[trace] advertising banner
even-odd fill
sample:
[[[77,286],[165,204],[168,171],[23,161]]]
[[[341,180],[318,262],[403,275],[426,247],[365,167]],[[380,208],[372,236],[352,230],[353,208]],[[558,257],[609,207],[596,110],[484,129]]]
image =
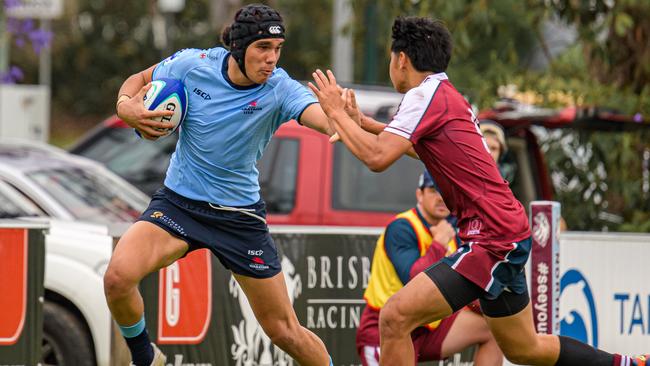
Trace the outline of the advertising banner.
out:
[[[0,366],[7,365],[34,365],[38,363],[41,349],[42,307],[44,267],[44,238],[43,229],[14,228],[0,227]]]
[[[175,366],[190,365],[229,365],[246,366],[269,365],[279,366],[298,365],[292,359],[274,346],[259,325],[242,290],[231,275],[209,251],[200,250],[147,278],[142,286],[148,328],[153,331],[151,335],[168,357],[167,363]],[[321,228],[320,233],[271,230],[279,250],[288,294],[301,324],[319,336],[327,346],[336,365],[360,365],[355,348],[356,331],[365,303],[362,297],[369,279],[371,260],[379,230],[348,230],[344,233],[323,233]],[[469,350],[463,355],[455,355],[446,365],[471,365],[460,361],[472,360],[473,350]]]
[[[560,285],[559,270],[560,272],[559,242],[558,238],[559,234],[560,203],[550,201],[535,201],[530,203],[530,214],[532,237],[532,245],[530,261],[530,294],[534,321],[537,332],[541,334],[559,334],[559,305]]]
[[[644,234],[571,232],[562,234],[560,250],[561,261],[560,333],[577,339],[606,351],[632,355],[647,354],[650,342],[650,268],[648,261],[650,250],[650,235]]]

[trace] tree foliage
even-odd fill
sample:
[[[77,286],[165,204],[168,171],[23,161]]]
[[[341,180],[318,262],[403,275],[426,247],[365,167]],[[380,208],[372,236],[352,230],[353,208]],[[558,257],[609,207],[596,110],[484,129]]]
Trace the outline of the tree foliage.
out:
[[[529,100],[541,106],[592,105],[614,109],[623,113],[650,116],[650,12],[650,3],[646,0],[464,0],[448,1],[399,0],[356,0],[351,2],[355,17],[347,29],[354,38],[355,81],[389,85],[388,67],[391,24],[397,15],[429,16],[443,20],[452,32],[454,51],[448,72],[453,83],[480,108],[492,106],[502,86],[512,84]],[[115,94],[125,77],[160,61],[174,50],[188,47],[205,48],[218,44],[223,24],[218,24],[208,15],[222,4],[220,20],[229,19],[243,0],[192,0],[181,13],[166,16],[170,24],[168,47],[157,48],[154,34],[161,35],[155,24],[162,19],[156,10],[157,0],[138,1],[116,0],[66,0],[66,17],[54,22],[53,67],[54,127],[61,111],[75,118],[92,116],[96,119],[113,113]],[[650,231],[650,200],[647,187],[649,145],[648,132],[611,134],[564,130],[540,134],[557,193],[570,228]],[[297,79],[309,79],[313,69],[330,67],[333,0],[276,0],[263,2],[279,8],[285,18],[288,38],[279,64]],[[12,46],[12,62],[23,67],[26,83],[36,83],[38,64],[32,51]],[[554,50],[548,35],[574,32],[575,40],[563,49]]]

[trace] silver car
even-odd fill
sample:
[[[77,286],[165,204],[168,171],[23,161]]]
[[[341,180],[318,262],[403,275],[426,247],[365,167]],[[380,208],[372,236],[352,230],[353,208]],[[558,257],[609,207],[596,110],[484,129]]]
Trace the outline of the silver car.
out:
[[[0,217],[16,217],[15,213],[23,211],[21,215],[44,216],[67,220],[78,220],[106,224],[134,221],[147,206],[150,198],[127,182],[98,163],[84,158],[69,154],[63,150],[41,143],[16,140],[0,141],[0,195],[8,197],[0,201]]]
[[[108,366],[111,360],[112,322],[103,294],[103,274],[112,253],[113,239],[109,232],[119,230],[135,220],[147,206],[149,198],[133,186],[98,163],[81,157],[75,156],[46,144],[24,141],[0,141],[0,219],[34,217],[31,221],[46,222],[49,229],[45,239],[45,300],[43,306],[43,340],[40,361],[42,365]],[[4,223],[10,227],[19,221],[5,219]]]

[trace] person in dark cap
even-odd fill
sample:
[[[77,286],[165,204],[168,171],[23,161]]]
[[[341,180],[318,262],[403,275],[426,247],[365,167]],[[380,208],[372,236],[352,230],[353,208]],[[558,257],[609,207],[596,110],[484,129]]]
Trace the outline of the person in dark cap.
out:
[[[437,185],[426,169],[419,177],[418,187],[415,192],[417,203],[415,207],[399,214],[390,222],[378,240],[374,253],[368,286],[364,294],[366,305],[361,316],[356,339],[357,350],[363,366],[378,365],[380,350],[379,317],[380,311],[391,296],[410,281],[415,276],[448,254],[454,253],[459,245],[454,226],[449,221],[450,213],[440,193]],[[503,355],[475,303],[471,309],[465,308],[442,320],[421,324],[411,333],[415,354],[414,364],[427,361],[442,360],[470,346],[478,345],[473,361],[479,366],[496,366],[502,364]]]
[[[140,133],[143,138],[153,140],[167,133],[170,124],[152,119],[173,113],[148,111],[144,106],[143,99],[153,79],[168,78],[182,80],[189,95],[188,109],[163,187],[153,195],[150,205],[119,241],[104,277],[105,293],[109,307],[129,347],[135,366],[165,364],[165,356],[148,338],[143,311],[143,302],[137,287],[144,276],[172,263],[197,249],[207,248],[229,269],[243,290],[261,326],[272,342],[303,365],[326,366],[332,364],[323,342],[313,333],[300,325],[288,297],[278,253],[267,226],[265,204],[261,197],[256,164],[274,133],[282,123],[294,119],[311,128],[332,135],[327,119],[320,106],[308,90],[277,66],[285,37],[283,18],[275,9],[260,3],[243,6],[236,14],[232,24],[223,31],[222,38],[226,47],[181,50],[161,62],[127,78],[120,89],[116,107],[118,116]]]

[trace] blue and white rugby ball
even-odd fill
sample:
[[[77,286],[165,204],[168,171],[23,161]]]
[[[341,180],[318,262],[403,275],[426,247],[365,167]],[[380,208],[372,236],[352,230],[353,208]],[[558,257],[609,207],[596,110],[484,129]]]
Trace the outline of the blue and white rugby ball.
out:
[[[156,80],[152,81],[152,85],[144,97],[144,106],[149,110],[156,111],[167,110],[175,111],[173,115],[154,118],[154,120],[165,122],[170,122],[174,127],[170,129],[164,129],[169,132],[162,137],[172,134],[180,125],[186,116],[188,107],[188,94],[184,85],[180,80],[165,78],[161,78]]]

